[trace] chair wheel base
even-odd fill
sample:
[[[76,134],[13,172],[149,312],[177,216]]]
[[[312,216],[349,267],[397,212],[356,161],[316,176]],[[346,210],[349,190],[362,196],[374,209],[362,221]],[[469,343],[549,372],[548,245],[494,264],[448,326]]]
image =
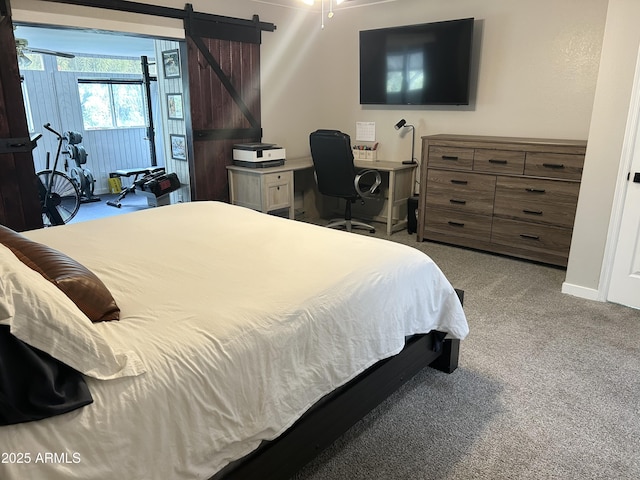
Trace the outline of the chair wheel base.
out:
[[[329,222],[325,227],[330,228],[343,229],[351,233],[355,229],[360,228],[358,229],[368,230],[368,232],[373,234],[377,230],[373,226],[360,221],[352,220],[348,220],[334,219]]]

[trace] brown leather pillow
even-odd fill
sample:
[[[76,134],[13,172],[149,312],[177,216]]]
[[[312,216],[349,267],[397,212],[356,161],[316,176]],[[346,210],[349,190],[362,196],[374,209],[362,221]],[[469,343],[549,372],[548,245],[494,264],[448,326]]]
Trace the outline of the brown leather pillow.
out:
[[[119,320],[120,310],[108,289],[104,284],[95,274],[79,263],[66,255],[50,247],[31,240],[20,234],[0,224],[0,242],[10,249],[18,259],[53,283],[69,297],[92,322]]]

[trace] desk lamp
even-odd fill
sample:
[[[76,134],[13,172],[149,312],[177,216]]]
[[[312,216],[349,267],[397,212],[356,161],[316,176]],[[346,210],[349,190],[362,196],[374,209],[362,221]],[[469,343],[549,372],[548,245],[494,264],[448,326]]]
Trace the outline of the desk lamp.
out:
[[[401,119],[400,121],[395,124],[395,129],[398,130],[402,128],[411,128],[412,132],[412,147],[411,156],[410,160],[406,160],[401,163],[406,164],[415,164],[416,162],[414,159],[415,132],[415,128],[412,124],[407,124],[405,119]]]

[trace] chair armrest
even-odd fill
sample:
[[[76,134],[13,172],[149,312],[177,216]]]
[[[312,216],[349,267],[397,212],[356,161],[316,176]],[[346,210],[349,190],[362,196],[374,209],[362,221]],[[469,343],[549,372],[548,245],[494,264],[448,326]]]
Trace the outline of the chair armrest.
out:
[[[355,177],[354,184],[359,196],[364,197],[370,197],[376,194],[379,186],[383,182],[379,171],[372,169],[367,169],[359,172]]]

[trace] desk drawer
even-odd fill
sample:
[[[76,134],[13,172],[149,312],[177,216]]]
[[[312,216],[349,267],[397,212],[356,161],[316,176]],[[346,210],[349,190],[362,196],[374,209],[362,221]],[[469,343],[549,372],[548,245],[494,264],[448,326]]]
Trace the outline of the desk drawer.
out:
[[[429,153],[428,164],[429,168],[437,167],[438,168],[446,168],[464,170],[473,170],[473,161],[474,149],[470,148],[447,147],[435,146],[429,146]]]
[[[496,181],[496,177],[492,175],[475,174],[471,173],[428,169],[426,202],[428,207],[434,207],[449,208],[470,213],[491,215],[493,211],[493,204]]]
[[[285,172],[280,172],[274,173],[264,174],[264,185],[283,185],[289,183],[293,180],[293,174],[290,170]]]
[[[281,172],[269,174],[265,174],[263,180],[265,187],[266,201],[267,211],[291,207],[291,194],[293,178],[293,174],[290,172]]]
[[[538,223],[544,223],[568,227],[573,226],[580,184],[560,181],[520,178],[500,177],[497,181],[494,214]]]
[[[425,218],[425,231],[485,241],[489,241],[491,234],[491,216],[477,215],[435,208],[427,208]]]

